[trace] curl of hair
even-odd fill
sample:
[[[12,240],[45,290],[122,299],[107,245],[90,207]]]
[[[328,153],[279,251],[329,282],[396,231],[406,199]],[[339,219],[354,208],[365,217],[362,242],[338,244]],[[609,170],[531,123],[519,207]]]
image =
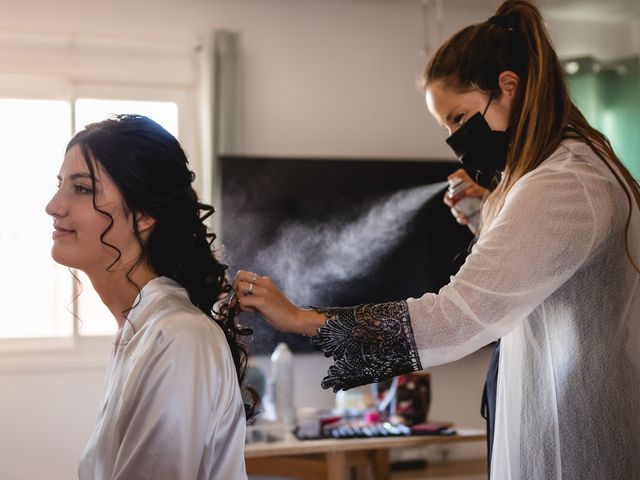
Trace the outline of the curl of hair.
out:
[[[178,141],[158,124],[146,117],[138,115],[115,115],[104,121],[88,125],[69,142],[67,150],[78,144],[81,148],[95,186],[95,162],[99,163],[119,189],[132,220],[132,228],[143,251],[137,261],[127,272],[127,279],[139,289],[131,279],[130,274],[141,262],[145,262],[155,273],[172,279],[185,288],[192,303],[222,328],[231,351],[239,384],[249,392],[254,401],[244,406],[248,420],[254,415],[258,397],[252,387],[243,385],[248,359],[247,349],[240,337],[250,335],[252,331],[235,323],[235,312],[226,305],[214,312],[214,305],[230,293],[231,288],[226,275],[228,267],[217,259],[211,246],[217,236],[209,232],[205,220],[213,214],[214,207],[200,202],[191,184],[195,177],[188,167],[188,160]],[[149,216],[155,220],[146,240],[142,238],[136,219],[138,214]],[[101,240],[120,254],[118,249],[103,240],[113,222],[112,218],[110,224],[101,236]]]
[[[498,77],[503,71],[513,71],[520,76],[520,86],[514,101],[509,123],[512,135],[506,166],[501,179],[495,190],[486,199],[482,214],[483,224],[491,223],[502,207],[507,194],[519,178],[536,168],[557,149],[561,141],[570,138],[577,139],[587,144],[606,165],[624,190],[629,205],[625,231],[625,248],[630,262],[640,273],[640,267],[634,260],[629,248],[629,231],[634,201],[640,208],[640,186],[614,152],[606,136],[591,126],[571,100],[564,70],[554,49],[539,9],[528,0],[506,0],[497,8],[496,15],[505,22],[485,22],[469,26],[455,34],[441,46],[428,63],[423,74],[423,85],[425,89],[435,81],[442,81],[447,87],[460,92],[479,90],[487,94],[500,95]]]

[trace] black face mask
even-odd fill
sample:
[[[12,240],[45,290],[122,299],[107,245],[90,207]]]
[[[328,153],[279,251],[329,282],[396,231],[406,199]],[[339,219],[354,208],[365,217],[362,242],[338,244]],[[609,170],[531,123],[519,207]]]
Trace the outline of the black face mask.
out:
[[[447,144],[451,147],[458,158],[465,166],[477,173],[476,180],[483,187],[493,189],[500,174],[505,167],[507,158],[510,139],[509,131],[492,131],[484,117],[492,98],[490,98],[486,108],[482,114],[478,112],[466,121],[459,129],[446,139]]]

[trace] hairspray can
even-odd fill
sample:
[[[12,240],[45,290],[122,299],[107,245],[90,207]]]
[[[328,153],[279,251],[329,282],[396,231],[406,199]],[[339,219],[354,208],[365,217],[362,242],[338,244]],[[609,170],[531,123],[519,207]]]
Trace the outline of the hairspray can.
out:
[[[468,218],[470,218],[477,214],[482,209],[482,200],[477,197],[464,197],[457,202],[453,207]],[[447,196],[452,199],[471,186],[471,183],[461,178],[458,177],[453,179],[449,180],[449,186],[447,192]]]

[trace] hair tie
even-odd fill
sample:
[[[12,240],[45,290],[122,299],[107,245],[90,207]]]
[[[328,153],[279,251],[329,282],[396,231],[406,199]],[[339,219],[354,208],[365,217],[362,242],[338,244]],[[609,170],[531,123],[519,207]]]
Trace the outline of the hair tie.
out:
[[[486,22],[506,29],[512,31],[519,31],[519,24],[518,17],[516,13],[513,12],[505,15],[497,15],[490,17]]]

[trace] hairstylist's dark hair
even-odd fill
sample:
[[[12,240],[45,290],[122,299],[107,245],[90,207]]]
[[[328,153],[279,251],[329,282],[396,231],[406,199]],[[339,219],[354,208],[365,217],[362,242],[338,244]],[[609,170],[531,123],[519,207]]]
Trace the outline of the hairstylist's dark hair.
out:
[[[615,154],[607,138],[600,132],[592,127],[571,100],[564,70],[552,45],[541,14],[537,7],[527,0],[506,0],[497,8],[496,16],[485,22],[469,26],[455,34],[439,48],[426,67],[423,78],[425,88],[435,81],[442,81],[449,88],[462,92],[476,89],[495,96],[501,95],[498,80],[500,73],[511,70],[520,76],[520,85],[513,105],[509,125],[513,132],[506,166],[501,180],[494,192],[487,198],[483,212],[484,224],[495,217],[503,205],[506,195],[518,179],[538,166],[557,149],[561,141],[568,138],[578,139],[588,144],[606,165],[624,189],[629,205],[626,227],[625,244],[628,257],[636,269],[640,271],[629,249],[628,235],[634,199],[640,207],[640,186]]]
[[[214,212],[213,207],[199,202],[192,185],[195,175],[188,167],[188,160],[178,141],[162,127],[147,117],[136,115],[115,115],[106,120],[88,125],[69,142],[66,150],[79,145],[95,186],[95,166],[97,162],[111,178],[121,193],[126,211],[131,215],[132,226],[141,248],[141,255],[127,273],[127,278],[133,283],[129,274],[143,261],[157,274],[171,278],[185,288],[192,303],[222,328],[230,348],[237,372],[238,381],[242,387],[247,363],[247,352],[239,337],[251,334],[251,330],[239,326],[234,322],[235,312],[225,305],[219,311],[213,312],[214,304],[229,294],[231,287],[226,277],[227,266],[217,260],[211,247],[216,235],[208,232],[204,220]],[[138,214],[152,217],[155,221],[146,240],[140,235],[136,220]],[[253,415],[257,396],[253,395],[253,405],[244,404],[248,419]],[[104,241],[104,237],[114,223],[112,218],[111,223],[101,236],[102,242],[115,250],[119,259],[121,251]],[[94,196],[94,208],[110,218],[109,214],[96,207]]]

